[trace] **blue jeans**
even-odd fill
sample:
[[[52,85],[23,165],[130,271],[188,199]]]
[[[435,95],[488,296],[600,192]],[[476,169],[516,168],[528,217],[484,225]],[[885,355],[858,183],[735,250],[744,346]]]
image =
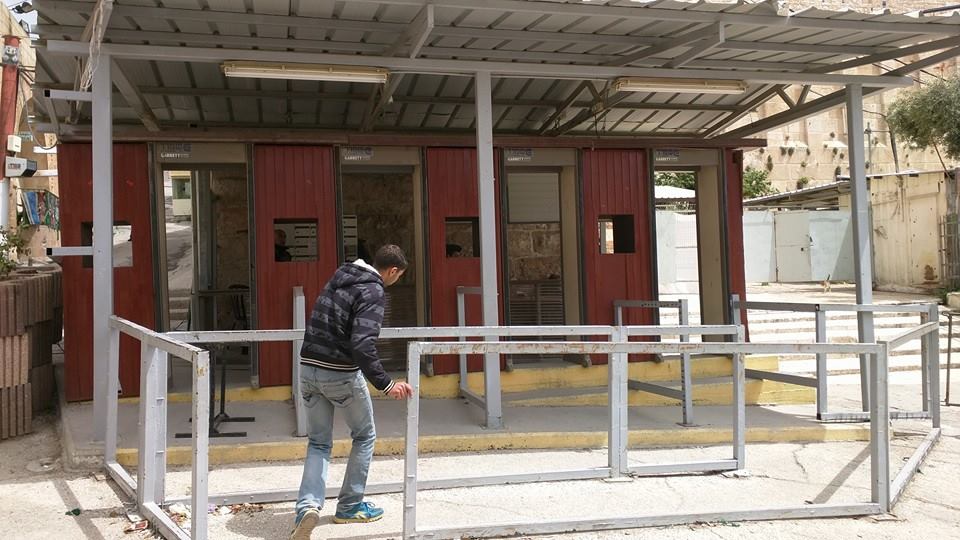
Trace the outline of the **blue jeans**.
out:
[[[303,475],[296,506],[296,517],[297,523],[308,508],[323,508],[331,454],[334,411],[339,409],[351,431],[352,447],[338,501],[337,510],[344,512],[363,500],[369,467],[372,460],[376,436],[371,398],[365,379],[360,372],[340,372],[303,365],[301,369],[301,391],[305,404],[309,439]]]

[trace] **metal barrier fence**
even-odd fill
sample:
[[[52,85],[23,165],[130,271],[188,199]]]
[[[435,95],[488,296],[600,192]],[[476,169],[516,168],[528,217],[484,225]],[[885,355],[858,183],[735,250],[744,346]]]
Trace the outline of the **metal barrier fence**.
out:
[[[682,413],[683,417],[681,425],[693,426],[692,374],[691,357],[690,353],[680,353],[680,375],[681,389],[679,390],[661,385],[652,384],[645,381],[632,380],[628,381],[630,389],[656,394],[679,400],[682,405]],[[689,326],[689,308],[687,299],[680,299],[676,301],[654,301],[614,300],[614,326],[623,326],[623,309],[630,308],[652,309],[656,310],[673,308],[678,310],[678,321],[680,326]],[[679,338],[680,342],[689,342],[689,335],[681,334]]]
[[[136,501],[141,514],[153,524],[166,539],[185,540],[196,538],[206,539],[208,509],[208,461],[210,389],[210,359],[209,352],[112,315],[109,324],[111,331],[110,354],[107,371],[107,393],[105,451],[104,459],[106,471],[127,495]],[[190,498],[192,531],[201,531],[192,536],[185,531],[164,512],[167,435],[167,383],[168,355],[188,361],[192,364],[192,474]],[[141,344],[141,368],[138,431],[138,464],[135,481],[117,461],[119,359],[120,333],[136,338]]]
[[[579,342],[506,342],[492,343],[432,342],[410,343],[408,355],[408,379],[415,392],[408,405],[404,475],[403,538],[431,540],[563,533],[698,523],[708,521],[736,521],[836,517],[887,513],[896,502],[940,435],[939,400],[939,373],[934,375],[936,387],[932,413],[933,426],[919,447],[892,481],[890,477],[890,457],[888,383],[888,353],[915,338],[923,338],[935,329],[928,324],[905,332],[891,341],[874,344],[676,343],[625,342],[615,343]],[[716,462],[705,465],[705,470],[717,470],[725,464],[741,469],[744,465],[743,389],[745,376],[742,359],[744,354],[788,354],[853,353],[869,355],[874,364],[870,383],[873,393],[870,413],[871,501],[855,504],[809,504],[793,507],[735,510],[723,512],[676,514],[547,522],[477,525],[461,528],[418,529],[417,518],[420,358],[422,354],[492,353],[521,354],[610,354],[610,408],[611,428],[608,446],[611,474],[617,470],[633,472],[626,464],[626,439],[625,434],[627,402],[619,388],[625,390],[627,376],[626,355],[630,353],[660,354],[689,352],[695,354],[729,354],[734,356],[735,416],[734,426],[735,454],[731,463]],[[647,473],[694,472],[695,463],[650,465]],[[510,483],[514,475],[485,477],[503,484]],[[478,478],[470,478],[455,487],[477,486]]]
[[[940,435],[939,392],[939,369],[930,374],[932,428],[923,443],[891,482],[890,478],[888,376],[887,353],[914,339],[927,339],[937,328],[929,323],[907,331],[892,340],[876,344],[698,343],[627,342],[631,330],[639,335],[724,334],[733,330],[742,339],[742,327],[607,327],[615,342],[411,342],[407,376],[415,390],[407,411],[405,470],[403,482],[370,485],[369,494],[404,492],[404,538],[451,538],[598,530],[719,520],[735,521],[860,515],[886,512],[896,501]],[[750,509],[718,513],[681,514],[506,525],[418,531],[416,524],[416,494],[419,489],[442,489],[516,483],[599,478],[608,476],[703,472],[743,468],[745,460],[744,354],[867,354],[874,363],[871,381],[871,502],[848,505],[820,504],[761,510]],[[608,466],[591,469],[483,477],[455,478],[418,482],[417,473],[421,357],[426,354],[610,354],[608,375],[609,413]],[[208,495],[208,421],[210,364],[208,352],[184,342],[191,339],[214,342],[293,341],[302,337],[302,330],[274,330],[161,334],[113,316],[110,322],[112,333],[108,377],[108,426],[105,455],[107,471],[128,495],[136,499],[140,510],[167,539],[207,539],[207,503],[276,502],[296,499],[296,490],[278,490]],[[716,354],[733,356],[733,457],[729,460],[671,463],[630,467],[627,461],[627,354]],[[161,505],[175,501],[165,500],[164,485],[166,458],[166,356],[170,354],[194,364],[192,403],[193,457],[190,500],[192,507],[192,530],[188,534],[164,513]],[[116,461],[119,358],[120,332],[141,340],[142,360],[137,480],[133,480]],[[470,327],[479,337],[529,334],[531,327]],[[582,334],[583,327],[554,327],[556,336]],[[431,338],[431,332],[457,330],[424,328],[405,330]]]
[[[873,305],[804,303],[786,302],[742,302],[737,295],[732,295],[731,308],[734,324],[740,324],[741,309],[803,313],[813,313],[815,320],[815,338],[817,343],[828,343],[826,314],[830,312],[881,313],[915,313],[920,315],[920,324],[914,332],[936,327],[936,331],[924,334],[921,344],[922,410],[917,412],[905,411],[894,411],[891,416],[896,419],[923,419],[931,417],[931,381],[933,372],[939,373],[939,309],[936,303]],[[765,379],[815,388],[817,417],[824,422],[868,421],[870,417],[867,412],[845,413],[830,413],[828,409],[828,381],[827,352],[816,354],[815,377],[751,369],[747,369],[747,378]],[[870,366],[865,355],[861,355],[860,367],[862,406],[864,411],[869,411],[870,389]]]

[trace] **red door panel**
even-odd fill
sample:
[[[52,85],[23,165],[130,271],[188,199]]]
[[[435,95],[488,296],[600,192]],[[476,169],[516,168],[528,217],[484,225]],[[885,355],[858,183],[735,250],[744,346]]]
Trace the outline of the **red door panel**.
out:
[[[320,291],[337,267],[341,248],[338,239],[338,220],[333,148],[317,146],[291,146],[257,145],[254,150],[254,203],[256,246],[256,324],[258,329],[288,329],[292,327],[293,287],[303,286],[308,314]],[[317,261],[275,262],[274,220],[317,220]],[[259,374],[262,387],[291,384],[291,343],[266,343],[259,346]]]
[[[447,218],[479,218],[477,174],[477,151],[471,148],[428,148],[426,152],[426,166],[428,238],[430,321],[433,326],[457,326],[457,286],[481,286],[480,257],[447,256]],[[480,295],[467,295],[466,300],[466,321],[468,325],[480,325],[483,321]],[[434,359],[435,374],[455,373],[459,370],[457,358],[453,356],[441,356]],[[501,207],[497,197],[497,253],[498,289],[502,291],[501,253],[499,216]],[[468,370],[473,371],[482,370],[482,357],[473,355],[468,360]],[[503,317],[503,300],[499,299],[501,321]],[[500,193],[498,177],[496,193]],[[495,152],[495,163],[499,161]],[[501,368],[505,365],[505,361],[501,361]],[[495,172],[500,169],[495,164]]]
[[[582,173],[585,294],[586,324],[613,324],[613,302],[618,299],[631,300],[652,300],[657,297],[651,270],[649,177],[645,150],[585,150],[582,155]],[[620,221],[620,227],[626,227],[624,216],[632,216],[632,227],[616,234],[632,233],[632,252],[601,254],[599,220],[604,217]],[[653,324],[652,311],[631,309],[624,312],[624,320],[628,325]],[[606,356],[595,356],[595,363],[606,363]]]
[[[151,224],[148,149],[146,144],[115,144],[113,150],[114,188],[114,223],[130,224],[132,237],[132,266],[114,269],[114,310],[117,315],[152,329],[156,327],[156,304]],[[67,257],[63,259],[64,291],[65,394],[69,401],[90,400],[93,396],[93,347],[92,330],[93,272],[91,267],[85,267],[82,257]],[[67,246],[80,246],[85,237],[89,239],[89,225],[93,222],[92,201],[92,145],[71,143],[58,146],[58,167],[60,179],[62,245]],[[123,396],[135,396],[139,394],[140,344],[132,338],[122,335],[120,347],[120,382]]]

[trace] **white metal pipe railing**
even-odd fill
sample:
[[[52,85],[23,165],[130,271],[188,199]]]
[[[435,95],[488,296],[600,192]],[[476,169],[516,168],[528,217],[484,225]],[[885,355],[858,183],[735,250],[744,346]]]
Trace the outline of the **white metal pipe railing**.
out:
[[[814,313],[816,343],[828,343],[826,313],[831,312],[884,313],[914,313],[920,315],[921,325],[901,334],[888,343],[895,349],[906,343],[917,339],[921,339],[921,373],[923,381],[921,385],[922,410],[918,412],[898,411],[892,413],[893,418],[927,418],[931,413],[931,394],[932,386],[929,381],[931,373],[939,370],[939,354],[938,337],[939,315],[937,303],[882,304],[867,305],[814,303],[742,301],[737,294],[731,296],[732,321],[739,325],[741,310],[773,311],[805,313]],[[815,376],[811,377],[752,369],[747,371],[748,378],[767,379],[816,388],[816,404],[818,420],[828,422],[867,421],[870,417],[869,412],[831,413],[828,407],[828,377],[827,354],[823,352],[815,354]],[[864,411],[869,410],[870,380],[869,367],[861,363],[861,386]]]
[[[418,531],[416,527],[416,493],[418,488],[433,489],[594,478],[630,473],[637,475],[704,472],[743,468],[745,456],[744,354],[786,354],[835,353],[866,354],[875,359],[871,383],[875,399],[871,401],[871,502],[852,505],[813,505],[761,510],[749,509],[714,514],[727,521],[871,514],[890,510],[939,436],[939,402],[933,402],[931,412],[935,425],[924,442],[891,483],[890,476],[888,376],[887,361],[889,351],[906,342],[907,335],[928,339],[938,330],[928,323],[921,329],[909,329],[890,342],[856,344],[704,342],[700,343],[629,342],[624,327],[612,327],[615,342],[411,342],[408,358],[408,377],[416,392],[408,404],[404,482],[370,486],[369,493],[404,492],[404,538],[458,538],[465,534],[476,536],[607,529],[700,521],[708,514],[685,514],[602,520],[566,521],[477,528]],[[416,474],[418,447],[420,356],[424,354],[606,354],[611,355],[609,389],[610,400],[608,466],[589,469],[433,480],[419,484]],[[683,352],[734,355],[733,459],[725,460],[671,463],[630,467],[626,459],[627,432],[626,354],[678,354]],[[117,395],[108,396],[108,427],[113,439],[107,441],[107,470],[123,489],[137,498],[141,511],[167,539],[207,539],[208,460],[209,353],[169,335],[160,334],[115,317],[111,319],[110,385],[115,385],[119,367],[119,336],[122,332],[142,341],[141,404],[142,423],[165,422],[166,394],[160,349],[194,363],[192,407],[194,461],[191,480],[192,532],[184,532],[162,510],[165,467],[166,436],[160,429],[138,429],[138,481],[134,481],[116,461]],[[217,502],[273,501],[293,499],[297,493],[291,489],[213,496]],[[269,340],[260,335],[253,341],[268,341],[293,331],[269,331]],[[939,372],[929,374],[929,385],[939,387]],[[689,335],[698,333],[697,327],[673,328]],[[483,329],[487,333],[498,333],[498,329]],[[736,339],[743,339],[741,326]]]
[[[693,390],[691,357],[690,353],[685,352],[680,354],[680,376],[681,388],[679,392],[672,388],[640,381],[629,381],[631,388],[669,397],[680,400],[682,407],[682,426],[693,426]],[[615,300],[613,304],[614,308],[614,325],[623,327],[623,310],[628,308],[653,309],[658,314],[660,309],[677,309],[679,326],[687,326],[689,322],[689,309],[687,299],[672,301]],[[688,342],[690,338],[689,334],[679,333],[679,341]]]

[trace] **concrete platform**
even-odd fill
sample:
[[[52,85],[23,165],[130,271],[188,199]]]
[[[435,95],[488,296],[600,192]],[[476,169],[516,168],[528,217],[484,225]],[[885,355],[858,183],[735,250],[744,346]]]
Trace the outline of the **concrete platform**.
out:
[[[601,406],[524,407],[506,406],[504,410],[505,429],[487,430],[481,427],[482,410],[464,401],[431,399],[421,402],[421,451],[425,453],[513,449],[598,448],[606,445],[607,409]],[[223,424],[222,431],[247,431],[247,437],[211,439],[210,464],[302,459],[305,451],[305,439],[294,436],[294,412],[288,401],[229,402],[227,412],[235,416],[255,416],[255,423]],[[630,407],[630,443],[634,446],[673,446],[719,444],[731,440],[732,411],[728,405],[695,407],[696,426],[680,427],[680,407]],[[812,406],[747,407],[748,440],[754,442],[788,441],[793,442],[843,441],[865,440],[869,432],[861,425],[822,425],[814,419]],[[100,445],[92,443],[92,403],[67,404],[62,415],[69,461],[81,463],[102,452]],[[376,453],[380,455],[397,455],[403,452],[405,406],[394,401],[374,400],[378,434]],[[190,431],[190,404],[179,402],[168,404],[168,463],[172,465],[190,463],[190,439],[174,438],[175,433]],[[118,460],[125,465],[135,464],[137,459],[137,404],[125,403],[120,406]],[[349,452],[349,435],[345,425],[337,421],[334,432],[336,457]]]

